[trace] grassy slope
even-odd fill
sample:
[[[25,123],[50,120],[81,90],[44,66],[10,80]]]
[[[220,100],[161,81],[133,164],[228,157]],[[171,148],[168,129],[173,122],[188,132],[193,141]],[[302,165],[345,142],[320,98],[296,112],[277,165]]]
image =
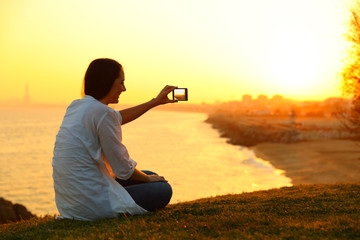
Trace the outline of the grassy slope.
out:
[[[122,216],[116,219],[110,219],[93,222],[84,222],[68,220],[56,220],[51,216],[0,226],[0,239],[190,239],[205,239],[209,238],[224,239],[297,239],[301,238],[314,239],[360,239],[360,184],[336,184],[334,185],[307,185],[232,195],[228,195],[171,205],[163,210],[141,216]]]

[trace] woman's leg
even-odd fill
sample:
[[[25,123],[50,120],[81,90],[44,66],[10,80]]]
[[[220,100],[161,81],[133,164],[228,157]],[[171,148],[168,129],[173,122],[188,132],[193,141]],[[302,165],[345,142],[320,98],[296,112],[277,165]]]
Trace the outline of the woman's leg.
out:
[[[172,189],[170,185],[166,182],[154,182],[146,183],[139,181],[127,180],[123,180],[116,178],[115,180],[125,188],[137,204],[145,209],[149,211],[154,211],[160,209],[164,207],[169,203],[172,196]],[[155,172],[143,170],[142,172],[146,173],[148,175],[157,175]]]
[[[163,208],[169,203],[172,196],[172,189],[170,185],[166,182],[152,182],[148,183],[145,183],[133,185],[125,187],[128,192],[136,203],[148,211],[154,211]]]

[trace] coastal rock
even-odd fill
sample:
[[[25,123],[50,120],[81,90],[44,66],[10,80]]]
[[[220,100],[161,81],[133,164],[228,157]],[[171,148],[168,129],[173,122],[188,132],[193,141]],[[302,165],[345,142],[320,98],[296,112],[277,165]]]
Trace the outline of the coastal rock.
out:
[[[288,127],[281,127],[263,123],[265,122],[248,121],[242,120],[230,115],[220,114],[211,114],[206,121],[206,122],[211,124],[213,128],[218,129],[220,132],[222,137],[228,138],[228,143],[238,145],[249,147],[254,146],[260,143],[267,142],[275,142],[290,143],[297,142],[297,137],[299,133],[294,128]]]
[[[0,197],[0,224],[1,224],[23,220],[29,219],[33,217],[34,217],[34,215],[26,209],[26,207],[20,204],[12,204],[11,202]]]

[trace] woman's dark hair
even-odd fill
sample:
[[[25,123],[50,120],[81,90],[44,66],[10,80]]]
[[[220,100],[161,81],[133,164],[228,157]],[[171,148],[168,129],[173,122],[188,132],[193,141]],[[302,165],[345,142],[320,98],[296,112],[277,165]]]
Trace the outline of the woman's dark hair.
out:
[[[89,95],[93,97],[98,100],[104,98],[109,92],[116,78],[118,78],[119,74],[123,69],[121,64],[114,60],[106,58],[102,58],[100,59],[96,59],[91,62],[85,74],[84,81],[84,94]]]

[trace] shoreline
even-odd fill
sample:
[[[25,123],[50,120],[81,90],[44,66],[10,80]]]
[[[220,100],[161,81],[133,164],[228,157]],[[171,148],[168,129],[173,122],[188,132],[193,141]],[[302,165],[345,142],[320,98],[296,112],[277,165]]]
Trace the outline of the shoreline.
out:
[[[350,140],[329,139],[325,140],[317,140],[305,142],[301,142],[288,144],[284,143],[261,143],[249,149],[254,150],[256,156],[271,163],[274,167],[285,171],[285,175],[291,179],[293,185],[307,184],[334,183],[353,183],[360,182],[360,142]]]
[[[341,132],[334,120],[324,119],[313,121],[312,125],[306,125],[306,121],[311,122],[311,118],[305,119],[300,123],[298,128],[288,124],[287,127],[284,119],[254,117],[244,116],[236,116],[228,114],[211,114],[206,121],[219,131],[222,137],[228,138],[228,143],[238,145],[245,146],[254,151],[256,156],[273,165],[276,169],[280,169],[284,171],[284,175],[291,179],[293,185],[308,184],[331,183],[360,183],[360,141],[352,140],[350,134],[345,132]],[[340,136],[346,136],[342,138],[335,138]]]

